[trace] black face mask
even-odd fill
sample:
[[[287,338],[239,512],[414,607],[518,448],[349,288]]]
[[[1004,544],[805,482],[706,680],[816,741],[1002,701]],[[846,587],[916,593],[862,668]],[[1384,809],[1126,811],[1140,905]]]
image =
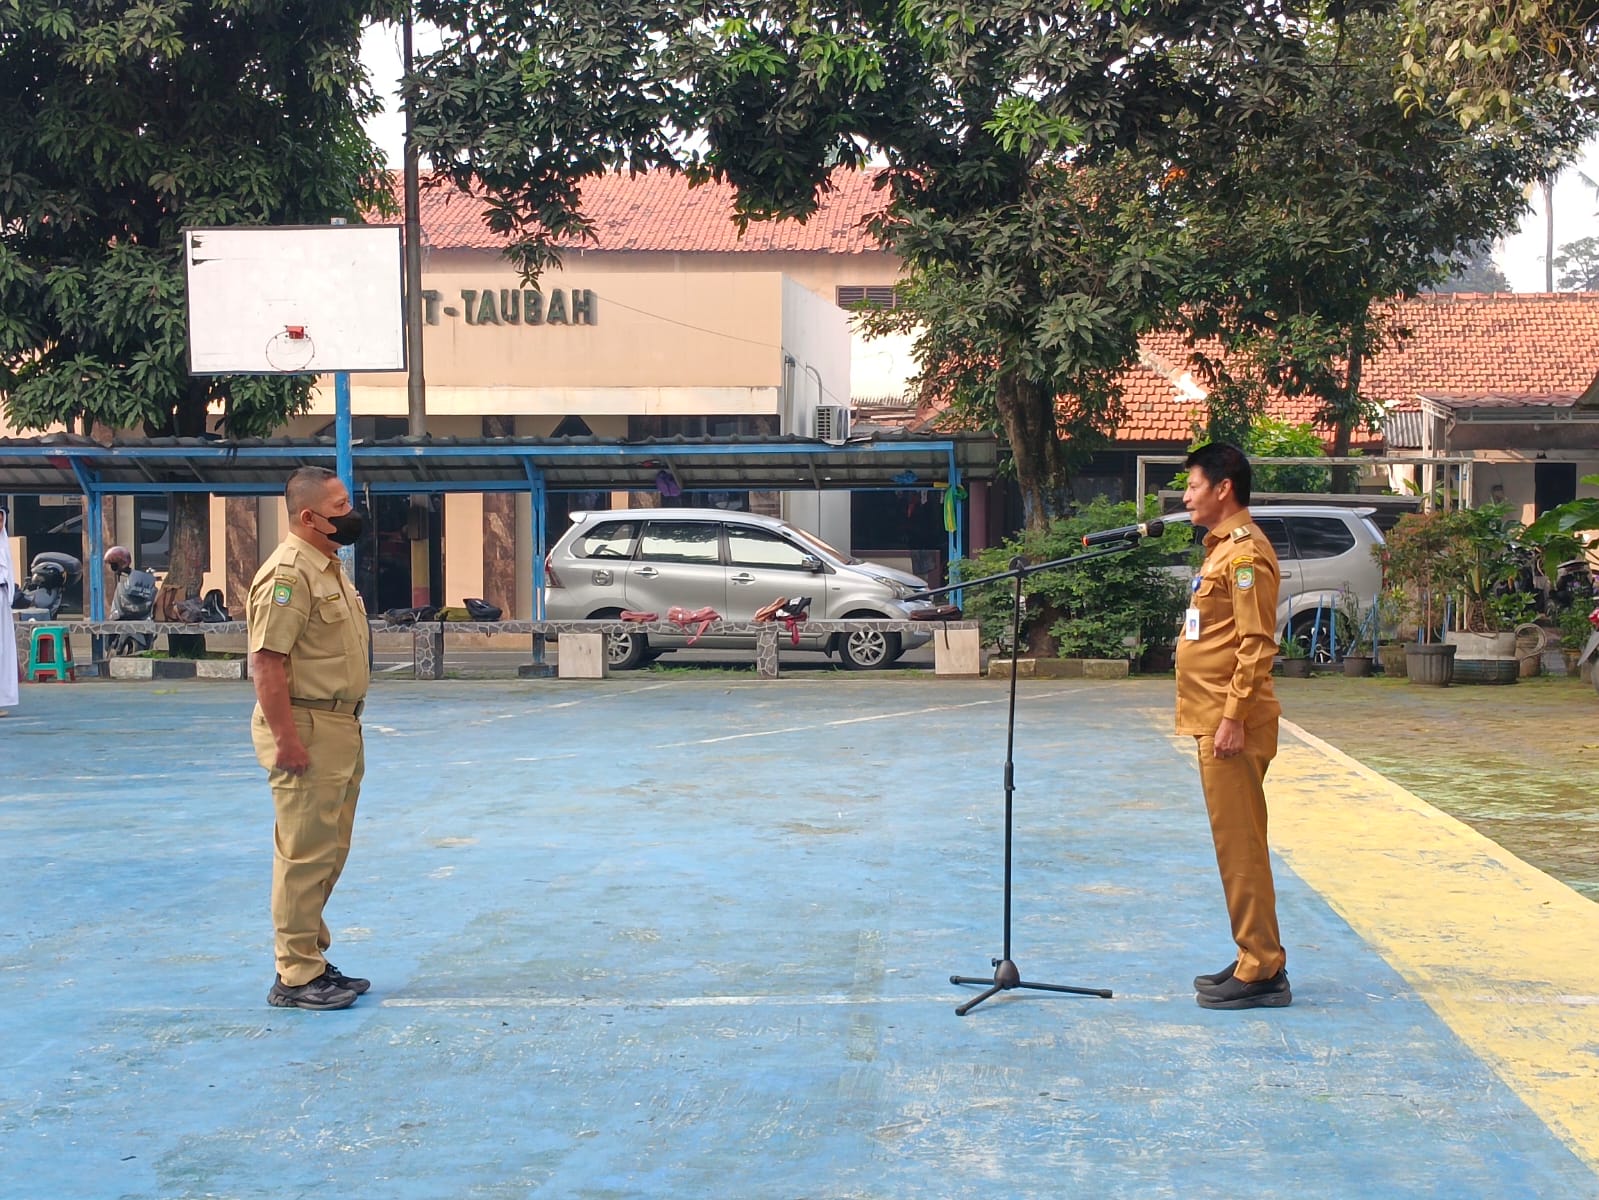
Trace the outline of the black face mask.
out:
[[[312,512],[333,527],[332,531],[326,535],[335,544],[345,546],[355,544],[362,535],[364,527],[363,515],[355,509],[348,513],[330,516]]]

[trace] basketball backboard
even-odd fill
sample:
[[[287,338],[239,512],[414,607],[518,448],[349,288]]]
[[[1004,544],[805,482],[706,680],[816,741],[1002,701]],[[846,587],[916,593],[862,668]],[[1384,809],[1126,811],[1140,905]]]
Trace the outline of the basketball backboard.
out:
[[[185,270],[188,294],[189,370],[194,375],[398,371],[406,369],[401,227],[392,225],[302,226],[190,228],[184,231]]]

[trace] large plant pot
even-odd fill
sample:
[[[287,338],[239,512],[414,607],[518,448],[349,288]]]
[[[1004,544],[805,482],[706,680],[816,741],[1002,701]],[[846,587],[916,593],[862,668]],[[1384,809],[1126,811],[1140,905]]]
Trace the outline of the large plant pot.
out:
[[[1372,673],[1373,665],[1373,659],[1366,655],[1347,655],[1342,659],[1343,672],[1345,676],[1358,678],[1368,676]]]
[[[1407,675],[1406,664],[1406,645],[1402,643],[1389,643],[1378,646],[1378,660],[1381,670],[1385,675],[1396,678],[1402,678]]]
[[[1406,675],[1411,683],[1426,686],[1448,686],[1452,680],[1458,647],[1452,644],[1420,644],[1406,646]]]
[[[1307,657],[1304,658],[1281,658],[1281,672],[1284,677],[1301,678],[1309,678],[1311,674],[1311,660]]]

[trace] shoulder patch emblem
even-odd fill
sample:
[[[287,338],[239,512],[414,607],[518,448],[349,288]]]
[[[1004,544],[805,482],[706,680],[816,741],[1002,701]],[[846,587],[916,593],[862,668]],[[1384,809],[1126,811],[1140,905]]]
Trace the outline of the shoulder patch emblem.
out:
[[[287,606],[291,601],[293,589],[290,583],[279,580],[274,583],[272,594],[272,602],[278,606]]]
[[[1235,541],[1242,541],[1248,539],[1251,535],[1251,531],[1248,525],[1235,528],[1230,535],[1231,539]]]
[[[1253,587],[1254,581],[1254,567],[1250,565],[1241,565],[1236,567],[1235,574],[1235,586],[1241,590],[1247,590]]]

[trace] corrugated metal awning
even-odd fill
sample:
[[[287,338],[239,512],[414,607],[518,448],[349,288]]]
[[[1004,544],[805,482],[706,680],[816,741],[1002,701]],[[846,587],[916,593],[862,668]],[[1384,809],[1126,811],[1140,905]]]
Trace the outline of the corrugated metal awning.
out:
[[[961,480],[988,480],[996,477],[1001,454],[996,437],[979,434],[936,435],[884,431],[840,445],[783,437],[649,439],[636,442],[583,438],[555,439],[502,438],[498,439],[407,438],[354,442],[351,451],[356,487],[383,494],[523,491],[540,475],[548,491],[649,490],[661,469],[669,469],[684,490],[862,490],[934,485],[948,481],[953,471]],[[293,470],[304,465],[334,466],[335,439],[140,439],[103,444],[75,435],[57,434],[42,438],[0,440],[0,493],[65,494],[199,491],[220,494],[274,494]]]

